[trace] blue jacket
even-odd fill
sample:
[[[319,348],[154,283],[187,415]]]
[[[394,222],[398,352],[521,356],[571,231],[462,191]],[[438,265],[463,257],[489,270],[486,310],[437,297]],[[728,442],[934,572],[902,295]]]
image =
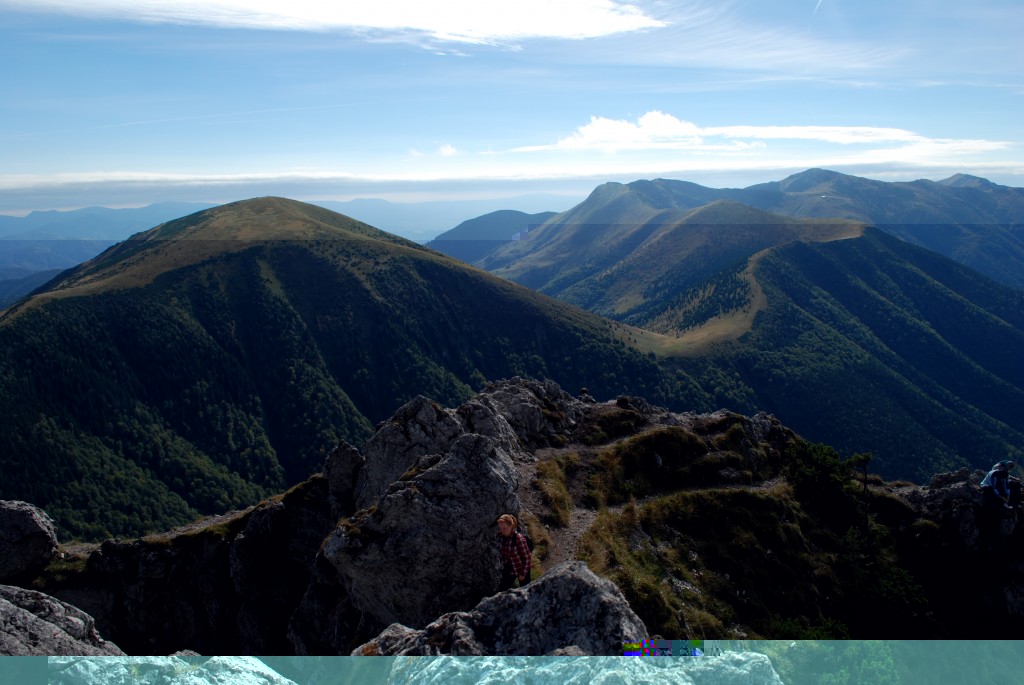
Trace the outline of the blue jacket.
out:
[[[1003,497],[1009,497],[1008,483],[1009,473],[1006,469],[992,469],[980,483],[981,488],[990,487],[998,494]]]

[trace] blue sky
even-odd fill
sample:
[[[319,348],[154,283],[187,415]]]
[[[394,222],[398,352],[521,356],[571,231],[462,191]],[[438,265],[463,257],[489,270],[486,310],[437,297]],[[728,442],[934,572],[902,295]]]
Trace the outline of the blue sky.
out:
[[[0,213],[91,205],[131,206],[166,200],[227,201],[272,193],[305,200],[377,197],[399,202],[557,193],[571,206],[602,181],[665,177],[720,187],[747,186],[815,166],[883,180],[940,179],[961,171],[1024,187],[1024,46],[1024,4],[1018,0],[930,1],[819,0],[747,1],[492,0],[333,2],[258,0],[0,0]]]

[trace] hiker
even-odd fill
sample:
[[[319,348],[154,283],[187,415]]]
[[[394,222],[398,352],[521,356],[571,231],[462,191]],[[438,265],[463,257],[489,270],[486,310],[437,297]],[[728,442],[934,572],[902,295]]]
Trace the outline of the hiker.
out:
[[[498,532],[498,539],[503,563],[501,580],[498,591],[503,591],[511,588],[517,579],[521,587],[529,582],[530,571],[532,562],[530,550],[526,538],[516,530],[518,526],[515,517],[509,514],[503,514],[497,520]]]
[[[981,482],[982,500],[983,507],[995,510],[1012,509],[1008,501],[1010,497],[1010,480],[1009,470],[1017,465],[1012,460],[1004,460],[995,464]]]

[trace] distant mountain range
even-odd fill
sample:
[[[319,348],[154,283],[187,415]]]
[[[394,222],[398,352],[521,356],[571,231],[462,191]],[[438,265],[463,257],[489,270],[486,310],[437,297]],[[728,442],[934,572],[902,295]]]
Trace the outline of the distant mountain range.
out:
[[[530,240],[542,240],[553,227],[572,223],[609,226],[676,222],[685,212],[723,199],[780,215],[797,218],[843,218],[878,227],[906,241],[945,255],[1005,284],[1024,290],[1024,189],[1001,186],[977,177],[959,174],[943,181],[883,182],[813,168],[780,181],[755,185],[744,189],[714,189],[683,181],[662,179],[602,184],[583,203],[550,219]],[[508,268],[518,248],[505,248],[490,258],[491,268]]]

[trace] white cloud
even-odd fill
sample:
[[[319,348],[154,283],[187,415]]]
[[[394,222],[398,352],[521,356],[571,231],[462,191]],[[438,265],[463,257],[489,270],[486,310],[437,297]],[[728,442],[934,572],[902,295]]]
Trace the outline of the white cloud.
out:
[[[704,127],[659,111],[650,111],[633,121],[592,116],[590,121],[569,135],[552,144],[518,147],[514,152],[535,152],[561,150],[597,150],[608,152],[639,150],[687,150],[709,152],[764,148],[767,141],[807,141],[826,144],[853,145],[906,144],[898,149],[931,154],[966,154],[1006,149],[1010,144],[1004,141],[940,139],[932,139],[904,129],[861,126],[769,126],[743,125],[719,127]]]
[[[335,30],[420,32],[441,40],[470,43],[485,43],[534,38],[585,39],[663,26],[663,22],[646,14],[633,4],[617,0],[447,0],[441,2],[426,2],[422,0],[323,1],[313,0],[0,0],[0,6],[37,11],[53,11],[118,20],[204,25],[220,27],[320,31]]]
[[[449,144],[443,144],[439,149],[437,153],[444,157],[453,157],[459,154],[458,150],[453,146]]]

